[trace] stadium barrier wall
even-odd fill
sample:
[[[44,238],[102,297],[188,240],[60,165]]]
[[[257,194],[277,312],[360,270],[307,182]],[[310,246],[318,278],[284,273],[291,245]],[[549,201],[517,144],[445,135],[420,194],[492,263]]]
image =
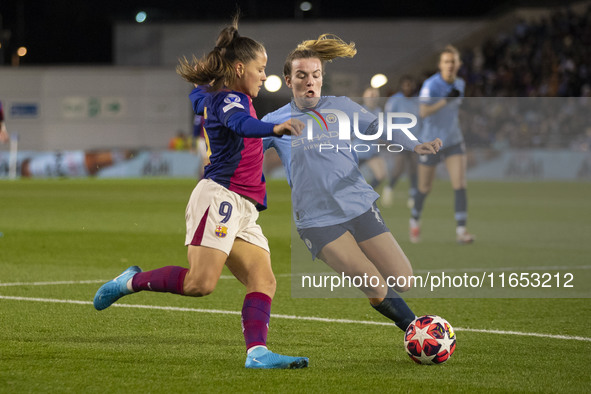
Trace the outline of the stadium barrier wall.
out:
[[[470,164],[467,174],[469,180],[521,181],[554,180],[579,181],[591,181],[591,152],[575,152],[567,150],[559,150],[553,151],[532,149],[530,150],[510,150],[502,152],[496,152],[490,158],[490,151],[478,150],[469,153],[472,159],[478,161]]]
[[[27,162],[37,169],[31,177],[40,178],[65,177],[86,177],[91,175],[100,178],[131,178],[154,177],[189,178],[199,178],[202,169],[201,165],[202,161],[201,156],[190,152],[162,151],[152,151],[144,150],[133,152],[128,158],[120,157],[115,163],[102,165],[100,169],[96,172],[84,167],[86,163],[84,159],[86,155],[96,153],[89,151],[54,151],[50,152],[22,151],[18,153],[17,164],[17,173],[20,177],[23,163]],[[8,179],[10,171],[10,152],[0,151],[0,179]]]
[[[192,86],[177,75],[174,68],[100,67],[20,67],[16,68],[3,68],[0,74],[0,96],[9,133],[18,133],[20,149],[35,151],[126,148],[162,149],[167,147],[169,139],[181,130],[188,134],[192,132],[193,115],[188,97]]]
[[[575,152],[567,150],[509,150],[502,152],[482,149],[470,151],[468,179],[489,181],[591,181],[591,152]],[[142,150],[134,152],[130,158],[100,169],[94,176],[104,178],[125,177],[129,178],[157,176],[168,177],[187,177],[198,178],[201,170],[201,157],[193,153],[158,150]],[[60,162],[66,153],[78,153],[81,158],[85,151],[54,151],[50,152],[20,151],[17,160],[18,168],[16,173],[20,174],[20,168],[25,160],[37,160],[47,167],[44,177],[62,176],[67,177],[87,176],[88,172],[76,172],[70,168],[76,167]],[[0,151],[0,179],[8,179],[10,166],[10,151]],[[286,177],[280,165],[273,168],[267,168],[265,176],[269,179]],[[443,178],[447,177],[444,165],[438,167],[438,177]]]

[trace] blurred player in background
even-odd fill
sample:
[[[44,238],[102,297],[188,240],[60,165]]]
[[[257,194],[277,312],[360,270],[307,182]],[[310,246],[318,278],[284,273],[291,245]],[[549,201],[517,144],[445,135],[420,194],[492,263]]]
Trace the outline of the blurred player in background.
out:
[[[410,210],[414,205],[414,199],[417,189],[417,155],[406,150],[395,154],[387,153],[383,155],[388,158],[389,164],[388,181],[383,189],[381,199],[383,205],[387,207],[392,205],[393,197],[393,190],[401,175],[407,170],[410,184],[407,206]],[[416,83],[413,77],[407,75],[400,77],[400,91],[393,95],[387,100],[384,108],[386,113],[402,112],[417,115],[417,125],[411,130],[415,135],[419,135],[421,124],[419,113],[418,99],[415,97]]]
[[[236,16],[232,25],[223,29],[217,39],[215,48],[203,59],[182,60],[176,71],[184,78],[197,86],[190,95],[195,113],[204,115],[210,163],[205,169],[204,178],[198,182],[189,200],[186,211],[187,230],[185,243],[188,247],[189,269],[178,266],[169,266],[145,272],[136,266],[130,267],[119,276],[101,287],[95,295],[94,307],[99,310],[105,309],[122,296],[141,291],[167,292],[196,297],[209,295],[215,289],[225,264],[247,290],[242,309],[242,327],[247,349],[246,368],[303,368],[309,364],[306,357],[291,357],[272,353],[266,346],[271,304],[276,288],[276,281],[272,271],[268,242],[257,223],[258,211],[266,208],[266,187],[262,172],[263,148],[261,137],[300,133],[304,124],[288,121],[280,124],[264,123],[257,119],[251,98],[256,97],[266,77],[267,54],[262,44],[250,38],[240,36],[237,29],[238,21]]]
[[[176,135],[169,140],[168,148],[169,150],[178,151],[188,150],[192,147],[189,139],[186,134],[186,133],[181,130],[178,130]]]
[[[9,139],[9,135],[6,127],[4,115],[3,110],[2,103],[0,100],[0,143],[6,143]]]
[[[377,148],[370,145],[370,149],[365,152],[365,148],[358,151],[356,153],[359,160],[359,167],[365,179],[374,189],[379,186],[382,181],[386,178],[387,172],[386,162],[383,156]],[[377,117],[382,110],[379,105],[379,89],[371,87],[368,87],[363,93],[362,100],[364,108]],[[352,135],[352,145],[362,144],[365,142]]]
[[[436,165],[443,160],[446,166],[454,192],[455,202],[456,239],[459,244],[467,244],[473,242],[474,237],[466,231],[467,211],[466,174],[467,166],[466,151],[462,133],[460,128],[458,113],[461,102],[464,95],[465,81],[457,76],[461,63],[459,53],[455,47],[448,44],[440,54],[439,63],[439,72],[430,77],[423,83],[419,95],[419,107],[420,115],[423,119],[423,126],[419,136],[425,139],[440,137],[443,143],[443,148],[437,156],[419,156],[418,173],[418,191],[415,196],[414,206],[411,212],[410,225],[410,241],[416,243],[420,241],[420,219],[426,197],[431,190],[435,177]]]
[[[300,137],[265,138],[265,148],[273,147],[277,150],[285,168],[292,191],[292,201],[294,218],[298,232],[314,258],[320,258],[338,273],[350,276],[374,276],[380,279],[380,285],[361,288],[374,308],[404,330],[416,316],[393,288],[386,286],[385,277],[412,276],[412,268],[410,262],[385,224],[375,202],[379,196],[365,180],[359,169],[350,145],[351,140],[338,140],[338,132],[328,132],[320,127],[313,139],[308,139],[306,133]],[[321,96],[325,62],[340,57],[352,57],[357,53],[354,44],[345,42],[336,36],[322,35],[318,39],[301,42],[288,56],[284,66],[284,78],[293,95],[293,102],[263,117],[264,121],[279,122],[292,118],[304,120],[310,119],[311,114],[321,114],[324,109],[337,109],[353,117],[354,112],[358,114],[359,130],[369,135],[377,134],[378,119],[358,104],[346,97]],[[393,142],[421,154],[435,154],[441,145],[439,140],[423,143],[411,140],[403,132],[393,133]],[[324,113],[329,127],[338,129],[337,120]],[[318,144],[323,144],[342,147],[337,150],[320,151]],[[407,291],[410,287],[396,287],[396,291]]]

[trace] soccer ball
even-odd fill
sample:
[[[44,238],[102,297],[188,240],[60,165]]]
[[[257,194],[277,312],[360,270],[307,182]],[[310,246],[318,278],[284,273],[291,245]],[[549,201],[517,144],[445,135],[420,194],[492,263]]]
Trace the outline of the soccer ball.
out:
[[[419,364],[440,364],[448,360],[454,352],[456,345],[456,337],[453,329],[449,323],[441,317],[436,315],[426,315],[417,318],[411,322],[406,331],[404,339],[404,344],[406,351],[412,360]]]

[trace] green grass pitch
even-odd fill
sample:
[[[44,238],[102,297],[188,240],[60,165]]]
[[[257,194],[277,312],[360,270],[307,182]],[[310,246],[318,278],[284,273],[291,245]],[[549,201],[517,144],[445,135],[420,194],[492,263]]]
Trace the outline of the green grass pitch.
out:
[[[268,182],[270,208],[262,213],[259,221],[270,243],[278,287],[273,306],[268,342],[270,349],[284,354],[309,356],[310,367],[303,370],[246,370],[239,314],[245,290],[226,270],[213,295],[200,299],[144,292],[121,299],[115,306],[98,313],[90,304],[101,280],[108,280],[135,263],[145,270],[168,265],[186,265],[184,241],[184,207],[196,181],[159,179],[135,180],[2,180],[0,186],[0,392],[102,393],[187,392],[533,392],[591,392],[591,339],[589,298],[408,298],[409,304],[417,314],[441,314],[457,329],[457,350],[451,359],[441,366],[418,366],[404,353],[402,332],[392,325],[367,324],[388,322],[362,299],[295,299],[291,294],[289,189],[283,180]],[[425,204],[422,244],[408,243],[405,183],[396,190],[394,207],[382,210],[390,227],[416,269],[491,267],[550,267],[574,273],[576,290],[589,295],[591,183],[529,183],[473,182],[469,184],[470,230],[478,236],[475,245],[459,246],[454,243],[453,201],[449,183],[439,182]],[[314,321],[303,317],[318,317],[330,320]],[[210,311],[232,311],[228,315]]]

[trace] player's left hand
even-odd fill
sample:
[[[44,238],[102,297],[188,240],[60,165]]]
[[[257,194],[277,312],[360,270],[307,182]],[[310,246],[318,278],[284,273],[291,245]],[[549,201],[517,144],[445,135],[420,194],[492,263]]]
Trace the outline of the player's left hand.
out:
[[[440,149],[442,145],[442,141],[438,138],[435,139],[435,140],[428,142],[423,143],[415,147],[414,150],[417,154],[436,154]]]
[[[288,120],[278,125],[275,125],[273,131],[278,136],[286,135],[298,136],[302,134],[302,130],[306,127],[304,123],[297,119],[288,119]]]

